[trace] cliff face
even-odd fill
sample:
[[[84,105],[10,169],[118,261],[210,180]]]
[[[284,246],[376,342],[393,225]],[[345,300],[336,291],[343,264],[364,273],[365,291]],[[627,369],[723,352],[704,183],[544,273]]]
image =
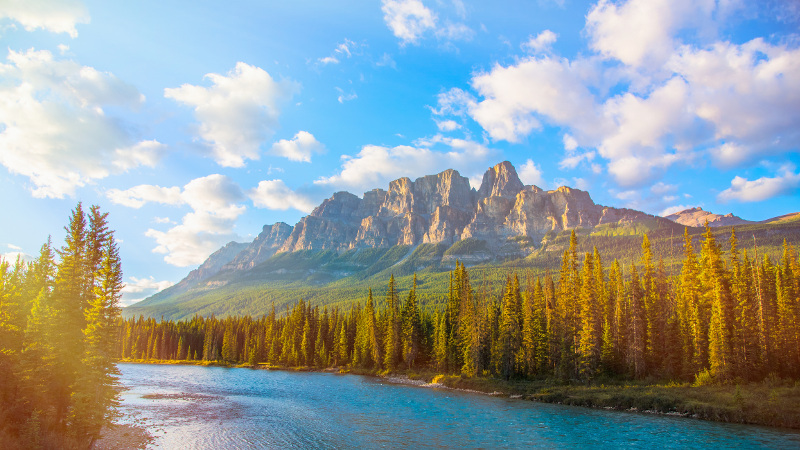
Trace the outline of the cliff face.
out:
[[[362,199],[348,192],[338,192],[301,220],[280,247],[279,252],[328,249],[339,251],[368,247],[386,248],[396,245],[414,245],[422,243],[451,243],[471,237],[487,241],[491,248],[498,248],[511,237],[524,236],[530,238],[536,247],[547,232],[571,229],[646,217],[644,213],[613,208],[605,208],[594,203],[587,192],[566,187],[545,191],[535,186],[524,186],[510,162],[503,162],[487,170],[477,191],[470,188],[468,180],[453,169],[434,175],[430,175],[416,179],[402,178],[392,181],[387,190],[377,189],[365,193]]]
[[[376,189],[365,193],[363,199],[347,192],[339,192],[326,200],[309,215],[300,220],[281,247],[282,252],[329,249],[340,251],[363,247],[390,247],[396,245],[415,245],[422,242],[452,242],[460,237],[462,231],[473,215],[475,194],[470,188],[468,179],[461,176],[456,170],[448,170],[439,174],[422,177],[412,182],[409,178],[401,178],[391,182],[388,190]]]
[[[222,270],[247,270],[266,260],[275,254],[281,247],[291,233],[293,228],[284,222],[279,222],[273,225],[265,225],[260,233],[252,243],[242,250],[229,262],[222,267]]]
[[[450,245],[462,239],[475,238],[485,241],[488,252],[498,256],[508,251],[506,245],[511,238],[524,237],[535,248],[539,247],[545,234],[581,227],[590,228],[604,224],[629,222],[652,217],[637,211],[604,207],[595,204],[587,192],[566,187],[545,191],[535,186],[524,186],[510,162],[503,162],[485,171],[479,190],[471,189],[468,180],[453,169],[416,179],[402,178],[392,181],[387,190],[377,189],[366,192],[362,198],[347,192],[337,192],[323,202],[293,227],[283,223],[266,226],[254,241],[242,248],[230,244],[216,253],[202,266],[190,274],[191,279],[198,281],[220,272],[249,270],[277,253],[304,250],[333,250],[339,252],[361,248],[387,248],[397,245],[416,245],[424,243],[442,243]]]

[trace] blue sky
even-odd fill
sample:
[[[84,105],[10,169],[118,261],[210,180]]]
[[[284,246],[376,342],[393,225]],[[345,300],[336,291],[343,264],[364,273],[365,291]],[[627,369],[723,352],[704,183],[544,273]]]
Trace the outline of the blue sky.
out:
[[[563,184],[589,191],[596,203],[664,214],[695,206],[756,221],[800,210],[800,4],[794,1],[678,0],[579,1],[563,0],[473,2],[462,0],[307,1],[285,2],[115,2],[68,0],[13,0],[0,5],[0,155],[0,199],[5,215],[0,224],[0,252],[8,258],[36,253],[49,234],[60,247],[70,210],[80,201],[107,210],[120,243],[126,284],[125,303],[141,299],[181,279],[215,250],[229,241],[252,241],[263,225],[281,221],[293,224],[322,200],[340,189],[360,194],[404,175],[413,178],[453,168],[477,185],[484,170],[502,160],[512,161],[524,182],[552,190]]]

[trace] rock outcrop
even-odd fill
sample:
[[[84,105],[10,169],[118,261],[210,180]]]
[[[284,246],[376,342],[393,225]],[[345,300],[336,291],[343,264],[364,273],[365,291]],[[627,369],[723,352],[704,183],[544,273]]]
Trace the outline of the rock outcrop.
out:
[[[304,250],[332,250],[338,252],[361,248],[387,248],[397,245],[416,245],[426,243],[442,243],[450,245],[460,240],[474,238],[485,242],[487,255],[506,255],[510,252],[528,252],[540,246],[545,235],[552,231],[558,232],[579,227],[590,228],[603,224],[626,223],[653,217],[638,211],[605,207],[595,204],[587,192],[563,186],[549,192],[535,186],[524,186],[510,162],[502,162],[487,170],[477,191],[470,187],[468,179],[452,169],[412,180],[406,177],[391,181],[387,190],[375,189],[364,193],[362,198],[347,192],[337,192],[323,202],[293,227],[283,223],[266,226],[250,245],[231,243],[210,257],[208,261],[189,275],[194,280],[202,280],[221,271],[246,271],[265,261],[277,253]],[[526,249],[508,244],[521,236]]]
[[[282,222],[271,225],[265,225],[260,233],[252,243],[242,250],[229,262],[222,267],[222,270],[247,270],[266,260],[275,254],[281,247],[292,232],[293,228],[287,224]]]
[[[414,181],[404,177],[390,182],[388,190],[377,189],[364,193],[363,199],[346,192],[339,192],[326,200],[309,215],[300,220],[281,247],[280,252],[328,249],[342,251],[355,248],[372,247],[384,248],[396,245],[414,245],[424,242],[453,242],[459,239],[462,231],[473,216],[475,193],[470,187],[468,179],[451,169],[438,174],[421,177]]]
[[[665,218],[677,223],[687,226],[694,227],[703,227],[707,220],[710,227],[734,226],[747,224],[755,222],[744,220],[732,214],[720,215],[705,211],[699,207],[695,207],[665,216]]]

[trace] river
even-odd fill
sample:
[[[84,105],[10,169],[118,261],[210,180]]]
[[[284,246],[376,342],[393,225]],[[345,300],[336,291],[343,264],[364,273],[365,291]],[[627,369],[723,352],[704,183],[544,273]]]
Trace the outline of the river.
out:
[[[205,449],[238,448],[550,448],[600,447],[699,448],[800,448],[800,432],[762,427],[717,423],[668,416],[603,410],[547,404],[440,389],[433,389],[387,383],[377,378],[326,373],[308,373],[170,365],[119,364],[121,384],[126,388],[121,397],[121,423],[145,425],[155,438],[152,448],[188,448]]]

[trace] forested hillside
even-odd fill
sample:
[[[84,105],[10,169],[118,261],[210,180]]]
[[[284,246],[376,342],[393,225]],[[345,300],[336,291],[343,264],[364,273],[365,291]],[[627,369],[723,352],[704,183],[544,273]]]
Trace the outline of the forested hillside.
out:
[[[399,288],[406,291],[412,287],[413,275],[418,275],[417,297],[422,307],[441,305],[445,302],[450,273],[459,261],[468,267],[473,280],[488,281],[490,289],[499,294],[509,273],[516,272],[522,276],[544,277],[546,272],[556,273],[560,267],[563,251],[569,248],[572,230],[547,233],[542,244],[525,257],[490,258],[487,242],[474,238],[458,241],[451,245],[443,244],[398,245],[387,249],[375,248],[354,249],[340,254],[330,250],[304,250],[277,254],[243,273],[227,272],[204,279],[203,284],[183,292],[176,292],[174,287],[122,311],[124,317],[148,317],[174,319],[189,319],[196,314],[207,316],[261,315],[267,313],[274,303],[279,313],[294,305],[301,299],[313,305],[346,308],[355,302],[365,303],[369,289],[383,286],[392,274]],[[669,222],[638,222],[632,224],[573,229],[578,239],[577,252],[581,254],[597,248],[607,262],[617,259],[624,268],[640,261],[638,255],[643,235],[648,234],[655,260],[663,259],[667,276],[677,276],[683,261],[683,233],[687,229],[697,249],[702,240],[703,228],[692,228]],[[739,247],[760,258],[767,255],[774,261],[781,257],[784,238],[796,246],[795,236],[800,236],[800,220],[795,219],[777,222],[736,226],[736,231],[741,239]],[[724,242],[732,231],[730,227],[710,228],[716,239]],[[518,246],[531,245],[516,237],[513,244]]]
[[[70,217],[65,245],[54,250],[50,241],[42,246],[38,259],[32,263],[0,261],[0,447],[5,449],[68,448],[88,448],[99,435],[101,428],[111,421],[117,401],[115,360],[119,311],[118,304],[122,282],[121,263],[112,231],[108,229],[107,215],[93,205],[86,214],[79,203]]]
[[[664,258],[655,256],[650,236],[640,237],[637,251],[624,264],[596,248],[585,253],[574,230],[560,258],[560,269],[537,274],[504,268],[504,281],[494,288],[489,278],[458,263],[438,293],[443,302],[420,305],[417,277],[404,292],[391,274],[383,292],[367,291],[365,301],[355,301],[346,306],[314,306],[300,299],[293,307],[270,308],[268,316],[196,317],[178,322],[131,317],[121,324],[118,352],[120,357],[136,359],[195,360],[316,367],[345,366],[383,371],[428,368],[441,372],[521,378],[553,377],[564,380],[590,380],[600,375],[636,379],[650,377],[706,383],[716,380],[759,380],[768,375],[798,379],[800,370],[800,261],[793,246],[783,242],[778,259],[766,255],[758,248],[743,251],[735,230],[723,240],[707,226],[699,242],[693,240],[687,229],[682,238],[683,250],[671,275]]]

